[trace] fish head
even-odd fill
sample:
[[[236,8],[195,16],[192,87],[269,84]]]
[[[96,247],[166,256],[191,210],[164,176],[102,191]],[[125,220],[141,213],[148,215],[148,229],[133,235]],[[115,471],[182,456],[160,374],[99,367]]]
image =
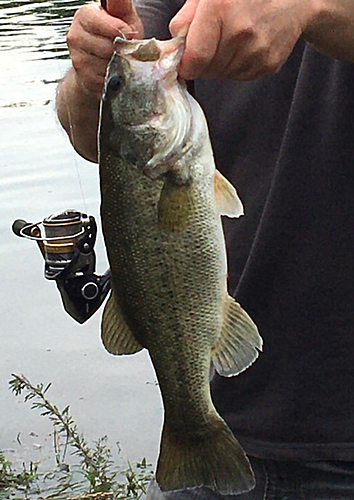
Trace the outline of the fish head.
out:
[[[182,56],[184,48],[184,38],[177,38],[166,41],[160,41],[153,39],[140,41],[136,40],[128,40],[119,37],[115,38],[115,51],[108,68],[105,83],[104,98],[110,100],[115,119],[126,125],[142,124],[165,112],[165,102],[161,95],[161,88],[169,88],[174,85],[177,78],[177,68]]]
[[[185,46],[185,37],[180,37],[165,41],[153,39],[145,40],[128,40],[117,37],[115,41],[115,50],[107,69],[101,109],[100,148],[104,147],[139,168],[145,169],[146,173],[152,177],[156,177],[162,173],[155,167],[162,159],[173,157],[173,152],[180,149],[190,127],[190,111],[184,82],[178,79],[177,71]],[[180,114],[183,107],[184,113]]]

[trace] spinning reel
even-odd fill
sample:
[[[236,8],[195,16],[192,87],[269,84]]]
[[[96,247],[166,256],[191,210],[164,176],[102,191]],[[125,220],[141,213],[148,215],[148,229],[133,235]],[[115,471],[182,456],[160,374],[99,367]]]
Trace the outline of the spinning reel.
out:
[[[97,231],[97,226],[93,216],[89,216],[76,210],[69,209],[49,216],[39,223],[30,223],[20,219],[15,220],[12,227],[14,233],[18,236],[36,241],[45,261],[44,275],[46,279],[55,281],[60,292],[64,308],[69,315],[79,323],[83,323],[93,315],[101,305],[110,290],[110,272],[109,268],[103,275],[95,275],[96,258],[94,250]]]

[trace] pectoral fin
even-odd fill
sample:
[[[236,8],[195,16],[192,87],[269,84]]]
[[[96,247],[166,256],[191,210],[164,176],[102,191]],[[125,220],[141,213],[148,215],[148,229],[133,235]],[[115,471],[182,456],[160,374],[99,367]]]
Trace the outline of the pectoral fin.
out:
[[[143,348],[133,335],[116,300],[115,301],[114,293],[112,292],[105,306],[102,319],[101,328],[101,335],[102,341],[107,351],[115,355],[133,354],[143,349]]]
[[[215,196],[218,210],[221,215],[225,215],[229,217],[238,217],[244,214],[243,206],[241,201],[233,185],[217,170],[215,170],[214,184]]]
[[[189,184],[184,184],[180,185],[166,178],[160,197],[158,205],[158,218],[160,227],[167,232],[181,231],[185,229],[189,222],[191,217],[195,211],[195,202],[192,191]]]
[[[262,339],[259,334],[257,327],[250,317],[232,297],[227,294],[225,302],[225,307],[224,322],[220,336],[212,350],[212,359],[215,369],[220,375],[228,377],[234,376],[247,369],[257,358],[262,348]]]

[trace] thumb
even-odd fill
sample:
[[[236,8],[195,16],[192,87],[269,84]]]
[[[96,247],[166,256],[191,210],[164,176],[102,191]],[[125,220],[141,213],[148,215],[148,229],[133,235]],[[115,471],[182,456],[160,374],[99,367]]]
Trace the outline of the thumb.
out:
[[[131,0],[106,0],[106,9],[109,14],[113,16],[121,19],[127,22],[127,18],[131,17],[135,10],[133,4]]]
[[[143,38],[143,28],[142,23],[138,15],[132,0],[105,0],[106,6],[106,11],[112,16],[118,18],[122,20],[130,26],[136,32],[132,33],[134,38]]]
[[[199,0],[187,0],[183,6],[178,12],[172,19],[169,25],[170,32],[173,37],[182,36],[186,36],[189,29],[189,27],[193,20],[198,4]]]

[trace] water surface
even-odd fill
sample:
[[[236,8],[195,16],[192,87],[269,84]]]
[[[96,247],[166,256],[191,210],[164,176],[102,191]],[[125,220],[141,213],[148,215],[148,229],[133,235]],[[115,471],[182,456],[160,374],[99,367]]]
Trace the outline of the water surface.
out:
[[[64,311],[55,285],[43,278],[43,260],[35,243],[15,237],[10,229],[15,218],[37,222],[52,213],[69,208],[75,208],[99,218],[99,199],[97,166],[82,159],[72,149],[56,118],[54,101],[57,83],[70,66],[65,36],[75,11],[82,2],[63,0],[33,2],[0,0],[0,159],[1,163],[0,190],[0,245],[1,269],[0,306],[1,310],[0,337],[1,352],[0,373],[0,398],[1,420],[0,446],[16,464],[26,460],[41,460],[43,467],[52,468],[54,464],[51,425],[7,389],[12,372],[23,373],[33,382],[54,383],[48,396],[61,408],[70,403],[72,414],[89,441],[107,434],[113,449],[117,440],[121,448],[121,460],[147,458],[154,461],[157,453],[162,411],[154,374],[145,351],[131,357],[116,358],[106,353],[100,341],[99,324],[102,309],[84,325],[77,325]],[[99,273],[106,271],[107,263],[102,239],[99,234],[96,249]]]

